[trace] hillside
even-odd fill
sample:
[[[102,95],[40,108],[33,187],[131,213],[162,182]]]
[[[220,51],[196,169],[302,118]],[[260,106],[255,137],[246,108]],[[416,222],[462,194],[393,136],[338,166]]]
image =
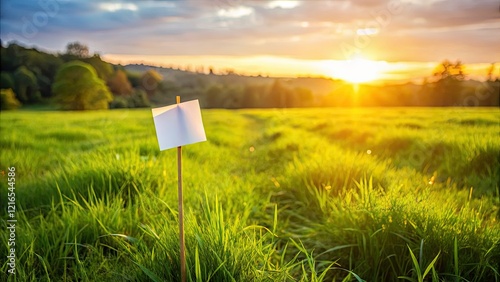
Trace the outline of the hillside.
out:
[[[69,44],[67,52],[63,54],[51,54],[40,51],[35,48],[27,48],[14,43],[1,47],[1,68],[2,110],[22,104],[33,108],[40,104],[52,104],[55,108],[79,110],[96,108],[82,106],[78,108],[60,103],[69,98],[56,95],[54,88],[57,73],[64,67],[77,61],[81,61],[97,76],[95,82],[103,85],[101,90],[110,92],[105,101],[78,101],[79,105],[97,105],[101,108],[129,108],[171,104],[178,95],[183,100],[199,99],[203,108],[286,108],[309,107],[356,107],[429,106],[499,106],[500,80],[482,82],[469,80],[463,75],[452,75],[445,69],[420,85],[412,83],[379,85],[362,84],[356,85],[339,80],[321,77],[304,77],[292,78],[278,77],[244,76],[227,70],[225,74],[211,73],[199,73],[176,69],[143,65],[114,65],[102,60],[98,54],[90,55],[87,47],[77,42]],[[76,95],[69,100],[82,99],[86,96],[91,97],[90,93],[78,96],[71,89],[66,89],[65,95]],[[74,81],[67,85],[75,85]]]

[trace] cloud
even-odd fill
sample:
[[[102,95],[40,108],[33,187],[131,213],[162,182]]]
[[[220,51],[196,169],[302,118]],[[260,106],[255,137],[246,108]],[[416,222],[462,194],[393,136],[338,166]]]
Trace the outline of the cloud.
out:
[[[307,59],[346,59],[346,52],[355,51],[370,54],[380,60],[440,60],[446,58],[460,58],[466,61],[490,61],[500,56],[495,45],[500,23],[497,0],[429,0],[425,1],[407,0],[392,0],[272,1],[216,0],[212,1],[190,0],[145,1],[49,0],[32,1],[2,0],[1,19],[1,41],[17,40],[30,45],[38,45],[47,49],[62,50],[68,42],[78,40],[87,44],[93,49],[103,53],[125,54],[172,55],[213,55],[236,56],[271,55]]]
[[[133,3],[117,3],[109,2],[105,2],[103,3],[99,3],[98,5],[100,9],[112,12],[123,10],[137,11],[138,9],[137,5],[136,5]]]
[[[282,9],[293,9],[301,5],[301,1],[281,1],[277,0],[279,1],[272,1],[267,3],[266,6],[271,9],[279,8]]]
[[[239,18],[250,15],[254,12],[253,8],[242,6],[238,6],[240,7],[225,9],[221,9],[217,11],[217,15],[221,17],[232,18]]]

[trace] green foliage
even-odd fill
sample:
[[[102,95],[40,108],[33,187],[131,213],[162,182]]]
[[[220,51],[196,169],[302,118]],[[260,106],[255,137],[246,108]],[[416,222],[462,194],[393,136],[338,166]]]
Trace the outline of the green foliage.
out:
[[[10,110],[17,109],[21,104],[16,98],[14,92],[10,88],[8,89],[1,89],[0,96],[0,109],[3,110]]]
[[[206,90],[206,92],[204,96],[204,106],[208,108],[212,108],[219,107],[222,105],[225,98],[223,91],[223,87],[220,85],[210,85]]]
[[[0,47],[1,49],[1,55],[0,57],[1,63],[0,65],[2,69],[2,71],[14,72],[17,68],[24,64],[23,63],[24,56],[20,55],[27,49],[17,44],[9,44],[6,48],[2,46]]]
[[[62,65],[57,74],[52,89],[57,100],[63,109],[70,110],[87,110],[108,109],[108,103],[112,101],[112,95],[109,91],[103,80],[99,79],[95,70],[91,65],[78,61],[73,61]]]
[[[113,100],[112,102],[111,100],[109,107],[112,109],[120,109],[127,108],[129,107],[128,100],[126,97],[115,96]]]
[[[123,97],[124,96],[115,96],[114,100],[110,103],[110,108],[146,108],[151,106],[148,96],[144,90],[140,89],[136,89],[131,95]]]
[[[137,88],[141,86],[141,74],[136,72],[134,72],[126,71],[127,78],[130,82],[130,83],[133,88]]]
[[[28,69],[24,66],[20,66],[14,73],[14,77],[16,86],[15,88],[15,92],[19,101],[23,103],[32,103],[40,101],[41,97],[38,85],[37,80],[33,72]]]
[[[497,67],[493,64],[484,72],[487,80],[483,82],[467,79],[463,64],[459,61],[453,62],[446,60],[439,65],[432,76],[424,80],[422,85],[410,83],[394,85],[353,85],[343,81],[326,78],[315,78],[305,77],[285,79],[258,76],[254,77],[241,76],[228,69],[224,75],[197,73],[170,68],[153,68],[143,65],[115,66],[102,60],[98,54],[91,55],[87,45],[77,42],[67,44],[67,52],[63,54],[51,54],[40,51],[35,48],[27,48],[15,43],[0,47],[1,72],[12,74],[21,67],[27,68],[35,77],[36,86],[25,89],[27,83],[32,86],[33,79],[24,77],[21,89],[17,89],[16,78],[13,87],[4,74],[1,87],[6,89],[13,88],[19,100],[25,103],[37,103],[44,104],[52,102],[52,88],[57,70],[65,62],[79,60],[92,65],[100,79],[105,80],[115,95],[125,95],[134,91],[130,87],[145,90],[152,104],[168,104],[175,100],[175,96],[179,95],[188,100],[199,99],[202,106],[209,108],[285,108],[308,107],[367,107],[426,106],[473,106],[488,107],[500,105],[500,98],[498,94],[500,87],[500,81],[493,76]],[[114,69],[124,68],[130,85],[119,71],[114,76]],[[112,107],[124,107],[124,99],[118,99]]]
[[[139,90],[135,90],[129,99],[129,105],[130,107],[139,108],[146,108],[151,106],[148,96],[144,90],[138,89]]]
[[[425,270],[422,274],[422,265],[420,265],[421,257],[418,261],[412,250],[410,247],[408,247],[414,267],[413,271],[416,273],[417,278],[416,280],[409,277],[399,277],[406,280],[413,281],[423,282],[426,280],[424,280],[428,273],[432,270],[435,272],[434,267],[434,265],[439,257],[440,253],[440,251],[433,260],[429,264],[425,269]],[[433,279],[433,281],[440,281],[437,279]],[[421,248],[423,244],[423,240],[421,246]]]
[[[1,61],[1,65],[2,71],[6,71],[12,73],[21,66],[24,66],[30,70],[36,76],[36,80],[42,97],[51,97],[51,85],[58,67],[63,63],[63,60],[59,57],[55,55],[39,51],[40,50],[34,49],[26,48],[16,44],[12,43],[7,48],[1,47],[2,56]]]
[[[3,71],[0,74],[0,88],[3,89],[13,89],[15,88],[15,84],[14,79],[11,73]]]
[[[101,59],[99,55],[95,55],[93,56],[88,58],[80,59],[81,61],[89,64],[94,68],[97,73],[97,76],[104,81],[106,81],[112,76],[113,72],[113,68],[111,64],[106,62]]]

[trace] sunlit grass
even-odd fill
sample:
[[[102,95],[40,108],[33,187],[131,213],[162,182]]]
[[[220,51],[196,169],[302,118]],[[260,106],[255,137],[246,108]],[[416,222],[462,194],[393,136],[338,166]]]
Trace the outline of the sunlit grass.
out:
[[[193,281],[351,281],[443,280],[494,281],[499,279],[500,256],[499,191],[500,114],[497,110],[479,109],[394,109],[247,110],[243,111],[204,110],[203,115],[208,141],[188,146],[183,150],[188,278]],[[17,224],[16,235],[17,275],[9,280],[118,281],[179,281],[176,175],[175,150],[159,152],[150,111],[146,110],[115,111],[84,113],[32,112],[10,112],[1,114],[0,165],[3,170],[10,166],[16,166],[16,183]],[[0,184],[2,196],[7,194],[6,177]],[[7,232],[0,235],[2,245],[7,246]],[[0,255],[6,256],[6,248],[0,248]],[[8,268],[5,262],[0,268],[4,273]]]

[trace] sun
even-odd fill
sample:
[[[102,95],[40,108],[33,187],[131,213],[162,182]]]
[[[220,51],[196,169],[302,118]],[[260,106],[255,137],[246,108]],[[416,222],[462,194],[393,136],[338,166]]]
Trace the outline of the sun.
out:
[[[341,69],[338,77],[349,82],[354,83],[360,83],[374,81],[380,77],[380,70],[377,65],[376,62],[360,58],[357,58],[352,60],[344,61],[342,69]]]
[[[374,61],[365,59],[361,57],[357,57],[351,60],[339,61],[331,61],[327,67],[326,71],[329,76],[347,81],[348,82],[356,84],[361,83],[372,82],[380,79],[381,78],[387,64],[387,62],[383,61]]]

